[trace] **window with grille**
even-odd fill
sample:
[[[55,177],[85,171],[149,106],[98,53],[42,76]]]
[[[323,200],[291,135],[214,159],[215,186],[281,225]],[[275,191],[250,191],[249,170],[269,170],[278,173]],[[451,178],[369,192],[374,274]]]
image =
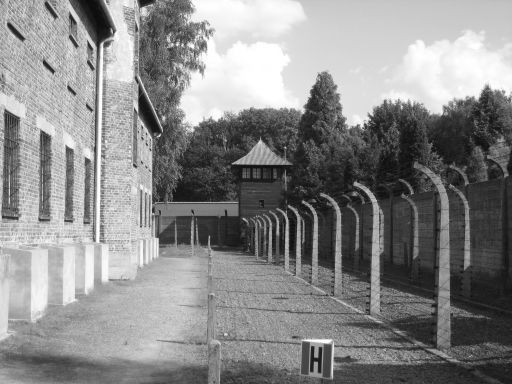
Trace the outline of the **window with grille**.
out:
[[[64,217],[65,221],[73,222],[73,201],[74,179],[74,152],[72,148],[66,147],[66,167],[65,190],[65,210]]]
[[[278,169],[276,168],[272,168],[272,178],[273,180],[277,180],[278,178]]]
[[[92,46],[88,41],[87,44],[87,62],[89,66],[93,69],[95,68],[94,61],[94,50]]]
[[[41,131],[40,134],[40,190],[39,213],[39,220],[50,220],[50,207],[51,185],[51,136]]]
[[[55,19],[56,18],[58,17],[57,10],[57,0],[46,0],[45,3],[46,7]]]
[[[260,179],[261,177],[261,168],[253,168],[252,171],[252,178],[255,179]]]
[[[269,180],[270,178],[271,180],[271,169],[269,168],[263,168],[263,179]]]
[[[84,224],[91,224],[91,187],[92,169],[91,160],[86,158],[85,159],[85,173],[84,208]]]
[[[76,46],[78,46],[78,29],[77,22],[71,14],[69,16],[69,36],[71,40],[75,45]]]
[[[242,178],[245,179],[250,179],[251,177],[251,169],[249,168],[242,168]]]
[[[148,203],[148,195],[149,194],[145,193],[144,202],[145,206],[144,213],[144,226],[147,227],[147,222],[148,214],[147,216],[148,210],[147,211]]]
[[[144,162],[144,126],[141,126],[140,139],[140,163],[143,164]]]
[[[148,194],[148,225],[151,229],[152,223],[152,201],[151,194]]]
[[[138,136],[139,132],[138,119],[138,115],[136,110],[134,109],[133,121],[132,144],[132,162],[133,166],[137,167],[138,165]]]
[[[140,199],[139,216],[139,224],[142,229],[143,225],[143,192],[141,188],[140,193]]]
[[[17,218],[19,215],[19,158],[20,154],[19,150],[20,144],[19,134],[20,126],[20,118],[6,111],[4,112],[4,158],[3,181],[2,216],[4,217]]]

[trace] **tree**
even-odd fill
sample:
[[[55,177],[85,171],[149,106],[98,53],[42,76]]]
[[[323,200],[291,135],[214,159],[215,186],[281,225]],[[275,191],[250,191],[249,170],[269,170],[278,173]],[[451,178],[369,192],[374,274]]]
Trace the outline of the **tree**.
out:
[[[191,74],[195,72],[204,73],[205,65],[201,57],[207,50],[207,41],[214,34],[207,21],[195,22],[191,21],[191,17],[194,12],[194,8],[191,0],[160,0],[153,5],[142,19],[142,23],[140,43],[140,68],[141,76],[161,120],[164,131],[161,138],[155,141],[154,172],[153,182],[154,190],[153,196],[155,200],[162,200],[168,197],[172,198],[172,194],[182,173],[178,161],[187,146],[186,126],[184,124],[184,114],[179,107],[182,94],[190,82]]]

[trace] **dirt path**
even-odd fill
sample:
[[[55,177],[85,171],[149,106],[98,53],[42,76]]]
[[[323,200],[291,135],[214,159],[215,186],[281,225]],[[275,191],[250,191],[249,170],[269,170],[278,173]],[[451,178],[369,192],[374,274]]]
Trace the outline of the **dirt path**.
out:
[[[476,383],[480,381],[463,369],[448,363],[405,340],[384,327],[370,321],[363,315],[321,294],[310,286],[288,274],[279,266],[269,265],[243,253],[218,253],[214,255],[214,268],[216,291],[218,298],[218,338],[222,341],[223,364],[222,383],[299,383],[298,375],[300,360],[300,339],[307,338],[335,339],[335,383]],[[302,379],[301,383],[319,383]]]
[[[200,383],[206,381],[206,346],[202,344],[206,336],[206,280],[207,260],[204,250],[198,257],[190,258],[188,249],[181,249],[177,254],[175,250],[161,253],[162,257],[142,269],[134,281],[117,281],[96,289],[92,294],[64,307],[52,307],[46,316],[35,324],[9,324],[17,334],[0,343],[0,383],[151,383]]]

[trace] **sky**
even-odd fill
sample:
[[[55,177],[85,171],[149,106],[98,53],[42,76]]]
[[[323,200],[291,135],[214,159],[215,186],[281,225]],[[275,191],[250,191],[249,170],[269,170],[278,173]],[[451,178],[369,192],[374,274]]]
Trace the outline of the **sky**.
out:
[[[434,113],[442,113],[442,106],[454,97],[477,96],[486,83],[512,93],[512,0],[239,0],[193,0],[196,20],[208,20],[215,31],[204,57],[206,68],[204,76],[194,74],[189,88],[182,97],[182,105],[189,123],[194,125],[206,118],[219,118],[226,112],[235,112],[252,107],[294,108],[303,109],[318,72],[329,71],[338,87],[344,114],[349,124],[362,123],[373,108],[386,98],[419,101]]]

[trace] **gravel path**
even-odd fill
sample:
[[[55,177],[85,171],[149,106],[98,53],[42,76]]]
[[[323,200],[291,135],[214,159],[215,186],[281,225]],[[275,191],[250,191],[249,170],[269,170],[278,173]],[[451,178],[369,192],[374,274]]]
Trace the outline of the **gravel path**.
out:
[[[93,293],[65,307],[52,307],[44,317],[35,324],[16,323],[9,326],[16,334],[0,343],[0,384],[31,383],[148,383],[197,383],[206,382],[207,373],[206,348],[203,344],[206,337],[206,278],[207,260],[205,250],[199,250],[196,257],[190,257],[190,248],[161,249],[161,257],[142,269],[134,281],[116,281],[95,289]]]
[[[407,341],[386,328],[371,321],[365,316],[323,295],[304,282],[288,274],[279,266],[269,265],[243,253],[229,252],[214,252],[215,289],[218,298],[217,313],[217,334],[222,343],[223,365],[222,383],[297,383],[300,358],[300,340],[304,338],[333,338],[335,343],[335,382],[344,383],[476,383],[480,381],[460,367],[450,364]],[[319,382],[302,379],[302,383]]]

